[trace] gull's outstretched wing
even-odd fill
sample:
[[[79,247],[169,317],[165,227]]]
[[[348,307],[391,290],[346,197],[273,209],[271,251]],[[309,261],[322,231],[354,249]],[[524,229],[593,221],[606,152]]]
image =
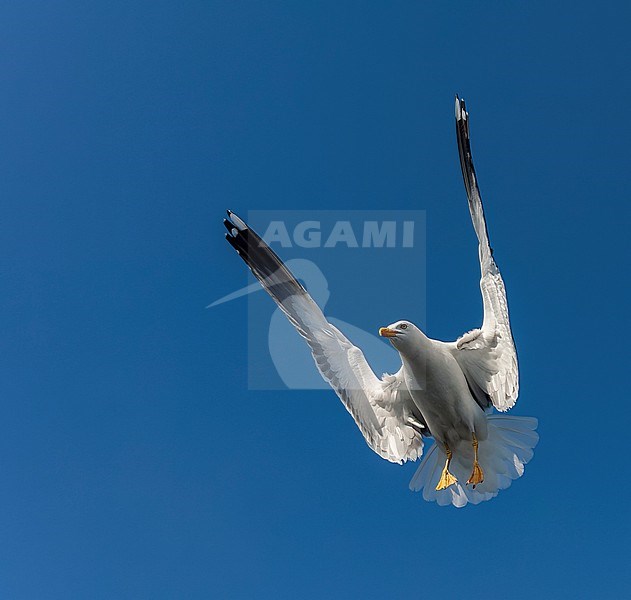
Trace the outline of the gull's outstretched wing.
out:
[[[355,421],[367,442],[374,451],[387,460],[400,463],[418,458],[422,453],[423,444],[421,432],[428,433],[420,415],[413,416],[413,404],[401,375],[397,374],[378,379],[366,361],[360,349],[355,346],[335,327],[327,321],[321,310],[304,288],[263,240],[242,220],[233,213],[228,211],[229,220],[223,220],[229,233],[225,237],[248,266],[264,288],[268,292],[310,347],[318,370],[335,391]]]
[[[471,215],[475,231],[479,241],[479,255],[481,271],[480,285],[483,298],[484,318],[482,327],[465,334],[452,345],[452,351],[462,368],[471,389],[478,402],[485,408],[492,402],[496,409],[503,411],[509,410],[515,403],[518,395],[518,371],[517,356],[511,330],[505,287],[490,246],[480,193],[473,164],[469,136],[469,118],[464,101],[456,97],[455,111],[457,139],[461,166]]]

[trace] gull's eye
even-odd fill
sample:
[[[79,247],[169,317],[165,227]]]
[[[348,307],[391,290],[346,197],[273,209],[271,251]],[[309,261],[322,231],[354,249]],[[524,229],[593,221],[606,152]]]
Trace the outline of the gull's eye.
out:
[[[399,325],[399,328],[402,329],[407,329],[408,325],[404,323],[403,323]]]

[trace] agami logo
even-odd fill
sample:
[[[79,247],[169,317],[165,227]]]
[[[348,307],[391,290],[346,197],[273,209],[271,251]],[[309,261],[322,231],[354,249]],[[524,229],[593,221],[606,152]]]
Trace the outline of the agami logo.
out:
[[[340,245],[349,248],[394,248],[398,246],[405,248],[411,248],[414,244],[414,221],[404,221],[400,224],[396,221],[364,221],[360,230],[349,221],[336,221],[330,229],[323,230],[322,221],[310,220],[302,221],[296,224],[291,234],[284,220],[275,220],[270,222],[262,238],[270,245],[277,244],[284,248],[296,246],[303,248],[335,248]]]

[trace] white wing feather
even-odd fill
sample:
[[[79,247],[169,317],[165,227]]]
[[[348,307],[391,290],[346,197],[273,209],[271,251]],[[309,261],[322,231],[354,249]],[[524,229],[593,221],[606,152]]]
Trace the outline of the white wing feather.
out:
[[[415,460],[422,455],[423,443],[419,429],[424,426],[412,416],[412,404],[401,374],[378,379],[368,364],[361,350],[355,346],[334,326],[327,321],[320,308],[277,256],[258,235],[233,213],[229,212],[230,220],[224,221],[229,232],[226,237],[310,347],[318,370],[335,391],[354,420],[370,447],[383,458],[393,462],[402,463],[408,460]]]
[[[469,136],[469,117],[464,102],[456,97],[456,127],[461,166],[469,203],[469,207],[475,231],[479,241],[479,255],[481,271],[480,285],[483,299],[484,317],[482,328],[471,331],[461,337],[452,346],[452,351],[461,366],[474,393],[480,399],[480,391],[489,398],[497,410],[503,411],[509,410],[516,402],[519,389],[517,355],[511,331],[505,286],[490,247],[484,213],[472,159]]]

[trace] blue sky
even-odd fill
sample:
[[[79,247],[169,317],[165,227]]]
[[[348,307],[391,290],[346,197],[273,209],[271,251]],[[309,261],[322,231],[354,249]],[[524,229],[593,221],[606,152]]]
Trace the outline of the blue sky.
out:
[[[2,237],[0,480],[0,597],[15,599],[459,597],[486,598],[619,598],[629,587],[628,374],[629,152],[629,8],[625,2],[594,3],[246,2],[24,2],[0,8]],[[539,417],[541,441],[524,477],[493,501],[458,511],[429,504],[406,488],[415,466],[392,466],[371,453],[333,392],[247,391],[247,300],[205,310],[206,304],[246,283],[243,265],[223,240],[223,210],[424,210],[427,217],[427,329],[434,338],[452,339],[481,321],[475,244],[458,165],[453,122],[453,94],[465,96],[472,118],[473,148],[495,251],[507,283],[521,370],[521,394],[515,413]],[[385,289],[393,313],[377,317],[367,304],[341,317],[372,332],[411,302]]]

